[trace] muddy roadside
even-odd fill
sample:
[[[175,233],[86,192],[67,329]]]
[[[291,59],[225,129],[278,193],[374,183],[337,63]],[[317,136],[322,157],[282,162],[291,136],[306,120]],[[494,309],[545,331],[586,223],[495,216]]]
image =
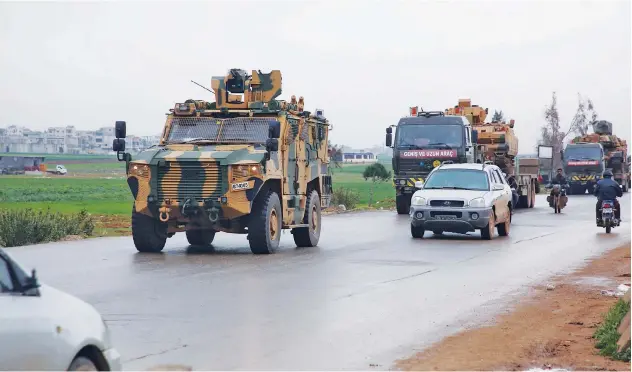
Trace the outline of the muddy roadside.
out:
[[[467,330],[447,338],[410,358],[397,361],[394,369],[408,371],[431,370],[521,370],[558,368],[572,370],[621,370],[630,371],[630,362],[615,361],[600,355],[592,336],[603,321],[604,316],[617,301],[617,297],[605,295],[601,291],[614,290],[621,284],[630,285],[630,242],[590,261],[582,268],[570,274],[554,278],[548,284],[534,288],[530,297],[522,300],[510,313],[496,317],[494,325]]]

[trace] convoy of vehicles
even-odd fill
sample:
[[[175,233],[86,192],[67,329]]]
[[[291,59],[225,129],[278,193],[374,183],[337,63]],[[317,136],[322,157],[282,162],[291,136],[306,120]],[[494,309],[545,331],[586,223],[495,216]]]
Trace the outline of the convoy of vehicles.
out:
[[[0,360],[2,370],[17,371],[53,370],[62,371],[118,371],[122,370],[120,353],[113,347],[109,329],[102,317],[93,306],[73,296],[39,282],[34,271],[30,275],[0,247],[0,309],[2,309],[2,321],[0,325]]]
[[[321,209],[329,206],[333,190],[329,171],[328,134],[331,129],[329,122],[323,115],[323,110],[305,111],[303,97],[292,96],[289,102],[275,99],[282,93],[281,71],[277,70],[266,73],[253,70],[250,75],[240,69],[231,69],[226,76],[211,78],[216,101],[190,100],[177,104],[168,114],[159,145],[132,156],[125,152],[126,122],[116,122],[114,148],[120,161],[126,161],[129,188],[135,200],[132,209],[132,234],[136,248],[142,252],[160,252],[167,240],[177,232],[185,232],[190,245],[210,245],[217,232],[247,234],[251,250],[255,254],[273,253],[279,244],[282,229],[290,229],[297,247],[317,246],[321,230]]]
[[[460,99],[457,106],[442,111],[428,112],[420,111],[415,107],[410,108],[410,116],[401,118],[397,125],[386,128],[386,145],[393,148],[393,163],[394,176],[393,183],[396,193],[396,208],[398,214],[409,214],[411,198],[416,189],[415,182],[424,180],[431,170],[448,160],[457,163],[478,163],[491,162],[502,170],[518,195],[518,203],[511,208],[532,208],[535,204],[535,196],[539,191],[539,158],[527,158],[515,159],[518,152],[518,140],[513,130],[514,121],[485,123],[488,110],[472,104],[470,99]],[[397,128],[393,139],[393,127]]]
[[[431,231],[435,234],[440,234],[444,232],[451,232],[464,234],[479,230],[483,239],[490,240],[494,237],[495,229],[501,237],[509,234],[512,216],[512,195],[510,186],[499,166],[487,163],[442,164],[433,169],[427,177],[426,182],[418,181],[417,186],[418,190],[413,194],[410,213],[411,217],[411,233],[414,238],[422,238],[426,231]]]

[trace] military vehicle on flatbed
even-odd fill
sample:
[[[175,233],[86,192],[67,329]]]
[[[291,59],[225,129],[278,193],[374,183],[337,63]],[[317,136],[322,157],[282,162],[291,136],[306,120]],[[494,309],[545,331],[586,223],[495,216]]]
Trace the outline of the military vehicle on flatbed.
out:
[[[189,99],[170,110],[158,145],[134,155],[125,152],[126,122],[116,121],[114,147],[119,161],[126,161],[127,181],[135,201],[132,210],[132,233],[136,248],[142,252],[159,252],[164,248],[167,238],[178,232],[185,232],[190,245],[208,245],[213,242],[216,232],[247,234],[251,251],[256,254],[272,253],[278,247],[282,229],[290,229],[298,247],[316,247],[321,233],[321,209],[329,206],[332,193],[328,151],[328,134],[331,127],[322,110],[316,110],[314,114],[304,110],[304,99],[292,96],[290,102],[275,99],[282,93],[281,73],[278,69],[267,73],[253,70],[250,76],[242,69],[231,69],[226,76],[211,78],[215,102]]]
[[[460,115],[466,117],[476,133],[475,150],[483,156],[483,161],[492,163],[498,166],[505,174],[508,182],[514,186],[518,195],[518,201],[512,208],[533,208],[535,204],[536,194],[540,192],[539,175],[540,158],[525,158],[517,159],[518,149],[518,138],[513,129],[515,123],[513,119],[508,122],[485,122],[488,112],[488,108],[483,109],[477,105],[472,105],[470,99],[459,99],[458,104],[451,108],[445,110],[447,115]]]

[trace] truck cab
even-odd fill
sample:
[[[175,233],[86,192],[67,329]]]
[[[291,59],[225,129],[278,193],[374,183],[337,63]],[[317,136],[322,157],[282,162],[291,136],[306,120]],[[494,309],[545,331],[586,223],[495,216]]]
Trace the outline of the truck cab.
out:
[[[398,214],[408,214],[412,195],[416,191],[415,182],[424,180],[431,171],[442,163],[448,161],[456,163],[470,163],[481,162],[477,155],[476,144],[476,135],[466,117],[455,115],[447,115],[442,111],[419,111],[417,107],[411,107],[409,116],[400,118],[397,124],[386,128],[386,146],[393,148],[392,164],[394,173],[393,184],[396,194],[396,205]],[[396,129],[393,137],[393,128]]]
[[[599,143],[569,143],[565,148],[563,152],[563,165],[565,174],[570,185],[569,194],[583,194],[587,191],[591,194],[605,169],[604,152],[603,146]]]

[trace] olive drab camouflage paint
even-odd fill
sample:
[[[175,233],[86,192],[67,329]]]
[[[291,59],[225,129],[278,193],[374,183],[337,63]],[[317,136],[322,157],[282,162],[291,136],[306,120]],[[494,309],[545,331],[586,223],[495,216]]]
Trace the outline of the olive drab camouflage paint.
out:
[[[281,72],[275,69],[269,73],[254,70],[249,76],[244,70],[231,69],[226,76],[212,78],[211,85],[216,101],[190,100],[177,104],[169,111],[159,144],[132,157],[124,152],[125,122],[117,122],[117,138],[112,147],[127,164],[128,183],[135,200],[132,215],[132,229],[137,249],[141,251],[160,251],[164,246],[164,241],[175,233],[185,231],[190,244],[210,244],[216,231],[247,234],[253,253],[272,253],[277,247],[281,229],[291,229],[298,246],[313,246],[317,244],[320,232],[320,210],[330,205],[332,189],[329,167],[328,136],[331,126],[320,109],[313,113],[304,110],[304,99],[292,96],[290,101],[275,100],[282,93]]]

